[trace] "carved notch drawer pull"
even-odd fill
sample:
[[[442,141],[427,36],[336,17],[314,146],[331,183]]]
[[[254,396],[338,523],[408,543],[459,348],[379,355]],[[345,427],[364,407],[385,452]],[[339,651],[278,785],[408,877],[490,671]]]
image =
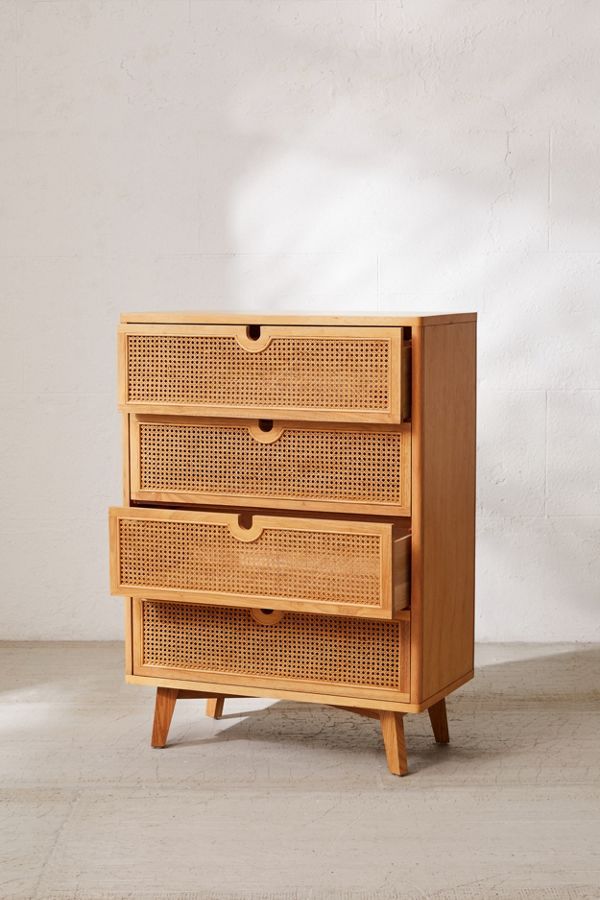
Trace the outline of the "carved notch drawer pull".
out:
[[[255,622],[262,625],[275,625],[281,622],[285,614],[284,611],[269,609],[251,609],[251,615]]]
[[[248,431],[255,440],[264,444],[269,444],[273,443],[279,439],[284,431],[285,426],[282,424],[276,424],[271,420],[260,420],[256,423],[248,425]]]
[[[250,325],[245,327],[241,327],[234,336],[240,346],[245,350],[252,353],[260,352],[266,349],[270,344],[272,340],[272,336],[267,332],[262,330],[260,325]]]

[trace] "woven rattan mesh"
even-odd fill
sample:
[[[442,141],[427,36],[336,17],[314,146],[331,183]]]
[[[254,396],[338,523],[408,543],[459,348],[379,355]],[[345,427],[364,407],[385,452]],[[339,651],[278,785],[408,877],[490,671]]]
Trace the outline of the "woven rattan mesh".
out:
[[[244,543],[233,536],[226,525],[193,521],[180,521],[122,518],[119,523],[120,561],[120,580],[123,585],[142,587],[284,598],[381,606],[381,586],[380,535],[341,533],[268,528],[254,541]]]
[[[356,619],[295,613],[286,613],[280,623],[273,625],[261,625],[254,620],[250,610],[152,601],[142,601],[142,665],[261,677],[271,677],[330,683],[392,688],[400,688],[400,623],[385,623]]]
[[[140,423],[140,489],[152,491],[168,491],[260,497],[392,503],[402,503],[401,460],[403,435],[399,432],[353,431],[301,428],[286,428],[274,443],[262,443],[254,438],[246,427],[236,425],[178,424],[162,423]]]
[[[128,400],[134,402],[212,406],[282,407],[291,408],[385,410],[389,407],[390,345],[386,339],[346,339],[330,337],[275,337],[263,351],[249,353],[231,336],[168,335],[128,335]]]

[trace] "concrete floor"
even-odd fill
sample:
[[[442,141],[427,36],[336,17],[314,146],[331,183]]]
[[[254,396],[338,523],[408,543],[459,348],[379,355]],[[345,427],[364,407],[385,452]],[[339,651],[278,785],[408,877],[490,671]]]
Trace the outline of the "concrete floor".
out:
[[[151,689],[123,685],[120,644],[0,644],[0,896],[4,898],[95,898],[159,898],[163,900],[369,898],[600,898],[600,645],[489,645],[478,647],[478,677],[449,699],[451,746],[434,745],[426,715],[409,717],[406,726],[411,774],[402,780],[388,774],[377,723],[342,711],[285,702],[231,700],[221,721],[206,719],[200,702],[184,701],[176,711],[167,750],[151,750],[148,744],[153,698]]]

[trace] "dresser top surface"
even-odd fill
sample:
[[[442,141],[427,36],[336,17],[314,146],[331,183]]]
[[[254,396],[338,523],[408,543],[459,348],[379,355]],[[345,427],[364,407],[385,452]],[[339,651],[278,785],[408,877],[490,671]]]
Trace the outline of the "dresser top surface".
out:
[[[343,315],[271,314],[254,312],[226,313],[211,311],[177,311],[159,312],[132,312],[122,313],[120,319],[123,324],[236,324],[288,325],[357,326],[421,326],[475,322],[478,315],[474,312],[439,313],[435,312],[408,312],[396,315]]]

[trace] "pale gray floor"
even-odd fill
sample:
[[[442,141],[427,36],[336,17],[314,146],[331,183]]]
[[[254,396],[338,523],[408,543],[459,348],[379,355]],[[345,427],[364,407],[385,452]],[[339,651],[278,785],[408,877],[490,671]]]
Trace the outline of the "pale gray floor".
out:
[[[206,719],[200,701],[183,701],[176,711],[168,749],[152,751],[148,744],[153,698],[151,689],[123,685],[121,647],[116,644],[0,644],[0,785],[1,791],[0,896],[16,898],[186,898],[481,898],[600,898],[600,645],[556,645],[480,646],[477,679],[449,699],[451,747],[434,745],[426,716],[408,717],[406,724],[412,774],[400,780],[387,772],[377,723],[342,711],[285,702],[229,700],[222,721]]]

